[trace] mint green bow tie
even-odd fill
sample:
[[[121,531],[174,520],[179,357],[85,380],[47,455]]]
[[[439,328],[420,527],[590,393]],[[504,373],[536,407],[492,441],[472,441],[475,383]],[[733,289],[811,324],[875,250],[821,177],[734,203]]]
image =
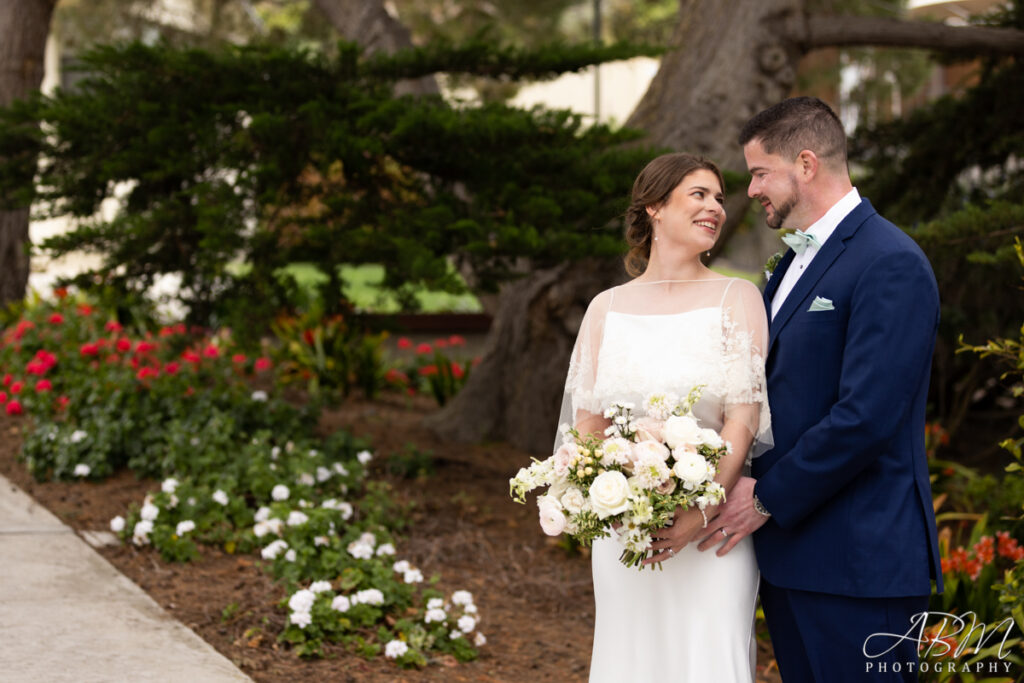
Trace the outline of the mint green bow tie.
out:
[[[782,236],[782,241],[794,250],[798,254],[802,254],[808,247],[812,245],[817,248],[821,247],[820,241],[812,235],[800,231],[796,231]]]

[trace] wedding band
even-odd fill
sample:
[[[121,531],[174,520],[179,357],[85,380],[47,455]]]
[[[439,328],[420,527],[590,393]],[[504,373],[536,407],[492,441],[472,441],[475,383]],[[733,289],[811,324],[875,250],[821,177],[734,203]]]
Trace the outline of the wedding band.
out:
[[[673,548],[669,548],[668,551],[668,552],[670,556],[674,556],[675,554],[675,552]]]
[[[723,527],[718,530],[723,534],[723,536],[727,538],[728,536],[728,534]]]

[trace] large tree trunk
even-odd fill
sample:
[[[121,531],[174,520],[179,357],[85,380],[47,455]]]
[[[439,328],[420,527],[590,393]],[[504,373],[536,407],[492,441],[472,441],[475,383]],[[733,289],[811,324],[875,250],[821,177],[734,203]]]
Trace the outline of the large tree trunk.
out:
[[[413,45],[409,30],[396,19],[390,15],[381,0],[315,0],[315,5],[327,18],[333,27],[346,39],[360,44],[368,54],[390,54]],[[401,94],[437,94],[439,90],[436,80],[432,77],[425,77],[420,79],[403,81],[396,84],[396,93]]]
[[[56,0],[0,0],[0,107],[9,106],[14,100],[23,98],[39,88],[44,74],[45,45]],[[0,304],[23,300],[25,296],[29,273],[29,209],[0,211]]]
[[[517,447],[533,453],[549,451],[554,441],[560,404],[570,355],[578,329],[590,300],[599,292],[626,279],[620,261],[585,260],[544,270],[504,286],[498,300],[498,309],[481,362],[474,370],[467,384],[445,408],[427,419],[427,426],[446,438],[463,442],[497,439],[505,440]]]
[[[1022,52],[1020,40],[1024,33],[994,29],[955,28],[882,19],[808,16],[805,0],[681,0],[679,18],[673,41],[676,47],[663,57],[660,70],[626,125],[648,131],[646,142],[706,155],[728,170],[745,171],[744,155],[736,140],[740,129],[753,114],[787,97],[795,83],[798,62],[810,49],[834,45],[911,45],[939,50],[975,48],[975,52]],[[578,264],[536,274],[509,286],[500,299],[485,358],[460,395],[427,422],[441,436],[457,440],[502,439],[540,455],[550,453],[568,359],[583,308],[592,296],[613,282],[609,267]],[[744,193],[734,193],[726,203],[729,221],[712,257],[725,245],[750,206]]]

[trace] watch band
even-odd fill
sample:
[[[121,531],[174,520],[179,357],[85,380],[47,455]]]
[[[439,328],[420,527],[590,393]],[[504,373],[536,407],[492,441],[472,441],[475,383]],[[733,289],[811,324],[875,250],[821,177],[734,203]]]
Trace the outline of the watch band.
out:
[[[756,512],[766,517],[770,517],[771,513],[767,510],[759,499],[755,493],[753,496],[753,506]]]

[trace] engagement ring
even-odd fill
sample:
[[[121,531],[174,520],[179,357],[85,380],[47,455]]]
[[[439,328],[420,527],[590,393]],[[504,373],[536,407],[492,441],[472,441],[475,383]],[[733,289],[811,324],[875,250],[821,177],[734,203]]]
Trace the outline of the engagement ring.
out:
[[[675,553],[674,549],[670,548],[669,548],[668,552],[670,556],[674,556],[675,554]]]
[[[727,538],[728,536],[728,534],[723,527],[718,530],[723,534],[723,536]]]

